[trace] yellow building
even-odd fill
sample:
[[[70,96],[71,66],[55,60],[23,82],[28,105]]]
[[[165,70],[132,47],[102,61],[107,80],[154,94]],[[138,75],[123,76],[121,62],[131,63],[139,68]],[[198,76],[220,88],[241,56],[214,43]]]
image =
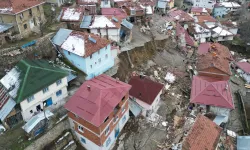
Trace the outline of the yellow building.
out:
[[[32,32],[36,32],[36,33],[40,31],[40,23],[41,23],[45,22],[45,18],[44,14],[43,5],[45,2],[42,0],[0,0],[0,23],[9,23],[13,24],[16,33],[22,35],[20,36],[26,37],[32,33]]]

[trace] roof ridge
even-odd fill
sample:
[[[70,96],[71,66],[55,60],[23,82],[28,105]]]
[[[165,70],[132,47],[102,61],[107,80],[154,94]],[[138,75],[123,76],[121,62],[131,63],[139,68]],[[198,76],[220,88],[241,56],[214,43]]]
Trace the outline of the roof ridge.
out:
[[[213,83],[214,83],[213,81],[212,85],[216,90],[223,98],[230,106],[232,106],[226,99],[220,92],[219,93],[216,87],[215,87]],[[230,93],[231,93],[231,92],[230,91]],[[234,107],[234,106],[233,105],[233,107]]]
[[[55,72],[62,73],[66,73],[66,72],[55,70],[50,69],[46,68],[39,67],[35,66],[31,66],[30,64],[30,68],[34,68],[43,70]]]
[[[20,92],[20,94],[17,99],[17,101],[19,101],[21,96],[22,96],[24,88],[25,82],[26,84],[27,79],[30,69],[30,64],[29,67],[24,60],[22,60],[23,64],[25,62],[25,65],[28,67],[23,81],[22,84],[21,88],[19,94]]]

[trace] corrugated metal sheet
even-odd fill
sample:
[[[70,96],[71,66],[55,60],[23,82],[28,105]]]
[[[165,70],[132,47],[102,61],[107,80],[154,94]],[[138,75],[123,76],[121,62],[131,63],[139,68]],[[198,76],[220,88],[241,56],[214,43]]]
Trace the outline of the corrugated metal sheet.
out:
[[[42,112],[32,117],[22,128],[28,133],[30,133],[31,130],[32,132],[32,130],[38,123],[44,119],[46,118],[44,117],[48,118],[54,115],[53,113],[48,110],[47,111],[46,109],[45,114],[44,116],[44,112]]]
[[[60,29],[53,38],[52,41],[53,43],[59,46],[61,46],[64,41],[65,41],[72,31],[72,30],[61,28]]]
[[[8,30],[14,26],[11,24],[0,23],[0,33],[1,33]]]
[[[165,1],[158,1],[157,6],[159,8],[164,8],[162,9],[166,8],[167,2]]]
[[[223,122],[225,121],[226,117],[227,116],[222,116],[218,115],[218,117],[217,115],[213,121],[214,122],[218,125],[219,125]]]
[[[15,106],[16,104],[16,103],[11,97],[7,102],[2,108],[0,111],[0,118],[2,122],[12,110]]]
[[[92,16],[84,16],[80,26],[80,28],[89,28],[90,24],[91,24]]]
[[[133,28],[133,24],[129,22],[125,19],[123,19],[121,24],[127,28],[131,30]]]
[[[250,136],[237,136],[237,150],[249,150],[250,146]]]

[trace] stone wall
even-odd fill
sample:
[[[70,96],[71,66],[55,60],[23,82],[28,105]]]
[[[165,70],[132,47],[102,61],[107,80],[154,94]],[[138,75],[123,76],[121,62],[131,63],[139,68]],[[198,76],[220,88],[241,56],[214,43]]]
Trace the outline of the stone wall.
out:
[[[0,75],[1,73],[3,74],[4,69],[10,69],[19,61],[24,58],[31,58],[29,59],[38,58],[47,58],[51,59],[54,55],[54,57],[56,56],[56,52],[52,45],[50,41],[50,39],[54,34],[55,33],[50,33],[41,38],[35,40],[37,41],[35,45],[24,49],[22,49],[19,47],[11,47],[3,49],[0,49]]]
[[[32,144],[25,148],[25,150],[40,150],[44,149],[45,146],[50,144],[51,142],[56,140],[60,135],[62,135],[65,130],[69,130],[70,128],[70,127],[68,119],[65,119],[59,123],[54,127],[35,141]],[[71,138],[73,137],[70,134]],[[66,139],[68,139],[67,137]]]

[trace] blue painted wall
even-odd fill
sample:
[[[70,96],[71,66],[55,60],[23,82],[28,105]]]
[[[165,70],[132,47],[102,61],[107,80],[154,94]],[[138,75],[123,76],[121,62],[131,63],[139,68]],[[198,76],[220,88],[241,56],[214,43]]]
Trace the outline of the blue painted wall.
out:
[[[91,59],[89,55],[87,58],[81,57],[73,53],[70,53],[70,56],[68,52],[69,51],[63,50],[64,56],[76,67],[82,71],[87,75],[86,79],[88,80],[103,73],[109,69],[114,66],[114,59],[111,54],[111,47],[109,43],[109,45],[92,54],[92,58]]]
[[[213,16],[216,17],[224,17],[222,16],[227,14],[227,9],[224,7],[215,7],[213,10]]]

